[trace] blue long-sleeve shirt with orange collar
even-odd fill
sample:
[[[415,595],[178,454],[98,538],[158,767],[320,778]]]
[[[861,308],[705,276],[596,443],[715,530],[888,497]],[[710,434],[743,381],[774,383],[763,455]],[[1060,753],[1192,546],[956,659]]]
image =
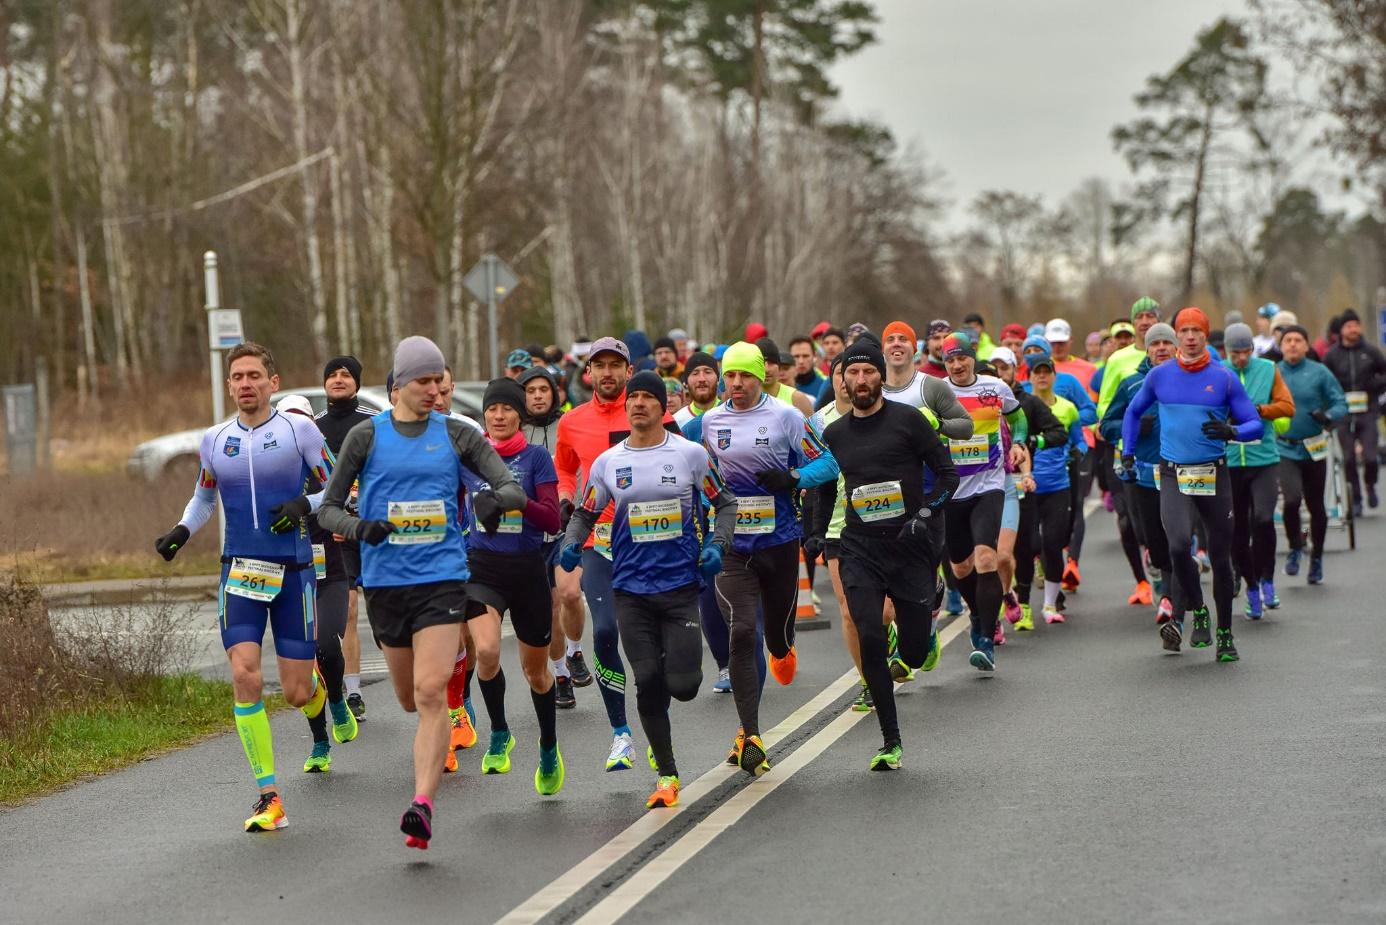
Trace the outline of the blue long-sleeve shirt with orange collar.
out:
[[[1255,407],[1235,375],[1220,363],[1213,361],[1194,371],[1185,370],[1176,359],[1151,369],[1138,392],[1126,410],[1122,426],[1123,445],[1135,448],[1139,439],[1141,416],[1153,405],[1158,403],[1161,458],[1175,464],[1207,463],[1222,459],[1226,452],[1226,442],[1205,436],[1201,427],[1209,419],[1231,420],[1236,430],[1235,440],[1246,442],[1258,441],[1263,435],[1263,424]]]

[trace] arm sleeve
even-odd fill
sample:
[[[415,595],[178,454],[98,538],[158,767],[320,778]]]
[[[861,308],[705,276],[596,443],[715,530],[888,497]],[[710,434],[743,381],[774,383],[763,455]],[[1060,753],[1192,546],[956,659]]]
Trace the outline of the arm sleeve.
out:
[[[1260,439],[1264,433],[1264,426],[1256,408],[1235,374],[1227,370],[1228,384],[1228,406],[1231,418],[1235,425],[1237,441],[1252,442]]]
[[[1013,443],[1025,443],[1029,438],[1028,419],[1018,402],[1013,409],[1005,414],[1006,420],[1011,429]]]
[[[564,419],[560,418],[557,429],[557,438],[554,453],[554,460],[558,478],[558,491],[561,498],[576,499],[577,487],[577,474],[580,467],[580,459],[569,441]]]
[[[216,509],[217,483],[210,459],[213,440],[212,434],[204,434],[199,450],[199,471],[193,494],[178,522],[189,530],[189,534],[194,534],[209,520]]]
[[[599,511],[589,511],[583,508],[575,509],[563,538],[564,545],[574,544],[580,547],[585,543],[593,528],[599,515]]]
[[[348,514],[345,507],[351,489],[364,465],[373,445],[374,425],[368,421],[353,427],[344,440],[324,492],[317,516],[319,527],[350,539],[359,539],[360,518]]]
[[[526,501],[523,511],[523,518],[546,533],[555,533],[561,528],[561,522],[558,506],[557,484],[556,480],[537,484],[535,488],[536,497]]]
[[[1137,444],[1140,432],[1140,418],[1156,400],[1155,391],[1155,376],[1156,370],[1152,370],[1146,377],[1137,393],[1130,401],[1123,416],[1121,435],[1124,453],[1132,453]]]
[[[1338,421],[1348,414],[1344,390],[1335,376],[1325,367],[1320,366],[1325,389],[1329,397],[1329,405],[1327,410],[1330,420]]]
[[[713,507],[719,514],[726,512],[727,516],[716,516],[715,521],[712,542],[719,544],[724,552],[732,548],[736,523],[735,509],[737,505],[737,499],[730,489],[724,488],[713,501]]]
[[[310,480],[315,480],[317,485],[324,486],[328,483],[335,459],[326,443],[324,435],[315,423],[309,422],[303,426],[295,422],[295,436],[304,464],[309,469]],[[319,510],[324,492],[320,489],[315,493],[306,495],[311,511]]]
[[[1121,441],[1124,413],[1130,402],[1131,390],[1123,386],[1119,387],[1108,403],[1106,411],[1101,420],[1099,427],[1104,440],[1115,446]]]
[[[814,492],[814,502],[812,508],[812,518],[809,528],[809,534],[825,538],[838,497],[839,479],[821,484]]]
[[[1097,409],[1087,389],[1081,387],[1073,391],[1074,395],[1068,396],[1073,402],[1079,411],[1079,422],[1085,426],[1094,426],[1097,422]]]
[[[1278,418],[1288,418],[1294,416],[1295,406],[1293,396],[1280,373],[1277,367],[1273,372],[1273,383],[1269,403],[1258,407],[1258,412],[1264,420],[1274,420]]]
[[[812,419],[804,419],[802,423],[801,434],[796,450],[796,456],[800,463],[798,467],[800,474],[800,488],[812,488],[837,478],[840,472],[839,467],[833,455],[824,442]]]
[[[524,510],[528,500],[523,488],[516,480],[497,452],[490,445],[483,434],[459,421],[449,420],[448,426],[454,449],[461,464],[470,468],[491,486],[505,510]]]
[[[692,473],[703,495],[717,512],[731,511],[730,516],[719,516],[715,517],[714,532],[711,542],[720,544],[724,552],[732,547],[736,522],[734,510],[738,499],[727,485],[721,474],[715,458],[702,445],[694,444],[690,451],[690,461]]]
[[[946,437],[953,439],[966,439],[972,437],[974,425],[973,420],[950,387],[940,379],[927,375],[922,389],[926,405],[932,410],[939,420],[939,431]]]
[[[1045,447],[1055,447],[1060,446],[1069,438],[1063,424],[1044,402],[1036,398],[1033,403],[1035,407],[1035,425],[1038,432],[1031,435],[1043,437]]]

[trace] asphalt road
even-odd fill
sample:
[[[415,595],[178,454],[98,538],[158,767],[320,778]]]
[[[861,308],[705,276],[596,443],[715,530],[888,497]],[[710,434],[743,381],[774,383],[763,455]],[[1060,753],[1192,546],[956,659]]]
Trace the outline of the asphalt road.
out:
[[[520,741],[509,776],[481,778],[478,750],[463,753],[461,774],[444,779],[430,851],[405,850],[396,822],[410,795],[409,747],[413,726],[382,684],[366,688],[370,714],[359,741],[335,748],[332,773],[309,777],[297,770],[309,747],[306,724],[295,712],[274,719],[276,751],[291,826],[268,837],[240,832],[254,794],[237,738],[227,735],[1,814],[0,871],[5,921],[243,921],[271,916],[292,921],[615,921],[873,921],[1382,922],[1386,916],[1386,791],[1379,585],[1386,515],[1362,524],[1356,553],[1342,552],[1343,534],[1330,532],[1329,584],[1318,590],[1281,578],[1282,609],[1257,625],[1235,618],[1241,663],[1220,666],[1209,651],[1163,654],[1149,610],[1125,605],[1130,583],[1106,514],[1090,524],[1082,590],[1071,598],[1069,623],[1011,637],[990,680],[967,666],[965,641],[947,646],[939,670],[899,689],[907,764],[898,774],[869,774],[865,765],[880,740],[875,718],[845,711],[851,687],[824,573],[819,583],[835,628],[800,635],[801,671],[793,686],[766,688],[764,717],[788,734],[770,751],[775,770],[757,782],[719,765],[737,721],[730,697],[707,691],[673,710],[674,736],[686,788],[680,809],[646,812],[642,804],[654,781],[649,769],[603,774],[609,733],[595,687],[579,691],[579,709],[559,715],[569,781],[560,796],[541,800],[532,788],[537,733],[510,642],[506,651],[511,725]]]

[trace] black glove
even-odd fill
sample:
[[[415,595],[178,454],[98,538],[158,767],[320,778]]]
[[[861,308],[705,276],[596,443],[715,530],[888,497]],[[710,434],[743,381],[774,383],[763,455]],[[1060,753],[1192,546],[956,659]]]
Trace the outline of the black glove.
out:
[[[1330,417],[1326,411],[1322,409],[1316,409],[1309,414],[1311,418],[1325,428],[1332,426],[1332,422]]]
[[[1204,436],[1214,440],[1229,441],[1236,439],[1236,429],[1232,424],[1225,420],[1210,416],[1202,425],[1201,429]]]
[[[272,507],[269,512],[271,520],[269,527],[270,532],[274,534],[282,534],[298,527],[303,517],[307,516],[311,510],[311,504],[305,496],[301,496]]]
[[[1136,481],[1136,459],[1134,455],[1126,454],[1121,457],[1121,466],[1120,477],[1123,481],[1132,482]]]
[[[806,560],[813,562],[817,560],[823,551],[825,543],[825,538],[815,535],[806,536],[803,542],[803,548]]]
[[[396,531],[393,524],[387,521],[377,520],[361,520],[358,529],[358,539],[371,545],[377,545],[385,540],[392,533]]]
[[[784,469],[769,469],[760,471],[755,474],[757,482],[768,490],[773,493],[792,491],[798,487],[799,479],[788,470]]]
[[[933,512],[927,507],[923,507],[903,524],[897,535],[898,540],[910,540],[928,536],[928,522]]]
[[[157,538],[155,543],[156,551],[162,556],[165,561],[172,561],[177,553],[188,541],[191,535],[189,529],[180,523],[167,533]]]
[[[486,533],[492,534],[496,533],[505,510],[496,493],[489,489],[473,493],[471,501],[473,510],[478,522]]]
[[[560,532],[566,532],[567,527],[575,511],[575,507],[572,501],[564,499],[560,501],[559,506],[560,520],[561,524],[560,528]]]

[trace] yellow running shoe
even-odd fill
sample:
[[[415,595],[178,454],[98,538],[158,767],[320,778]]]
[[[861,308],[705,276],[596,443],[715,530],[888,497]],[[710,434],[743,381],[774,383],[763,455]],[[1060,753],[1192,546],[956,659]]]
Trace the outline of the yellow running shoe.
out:
[[[1018,631],[1032,631],[1034,626],[1031,608],[1029,604],[1021,604],[1022,616],[1015,626]]]
[[[334,740],[340,744],[352,741],[357,737],[359,729],[357,721],[344,699],[335,703],[328,701],[333,723],[332,729]]]
[[[677,776],[659,776],[656,789],[647,800],[647,808],[668,807],[677,806],[680,787],[680,782]]]
[[[255,805],[252,816],[245,821],[245,831],[249,833],[258,832],[266,832],[284,828],[288,825],[281,797],[277,792],[262,793]]]
[[[766,756],[766,751],[763,742],[759,736],[751,735],[740,740],[740,752],[738,756],[738,764],[742,770],[758,778],[771,769]]]
[[[327,773],[331,768],[330,744],[325,740],[320,742],[315,742],[311,752],[303,767],[304,773]]]
[[[541,744],[539,749],[540,755],[539,764],[535,771],[534,782],[536,790],[541,796],[549,796],[557,794],[562,788],[565,780],[565,765],[556,742],[551,749],[545,749]]]

